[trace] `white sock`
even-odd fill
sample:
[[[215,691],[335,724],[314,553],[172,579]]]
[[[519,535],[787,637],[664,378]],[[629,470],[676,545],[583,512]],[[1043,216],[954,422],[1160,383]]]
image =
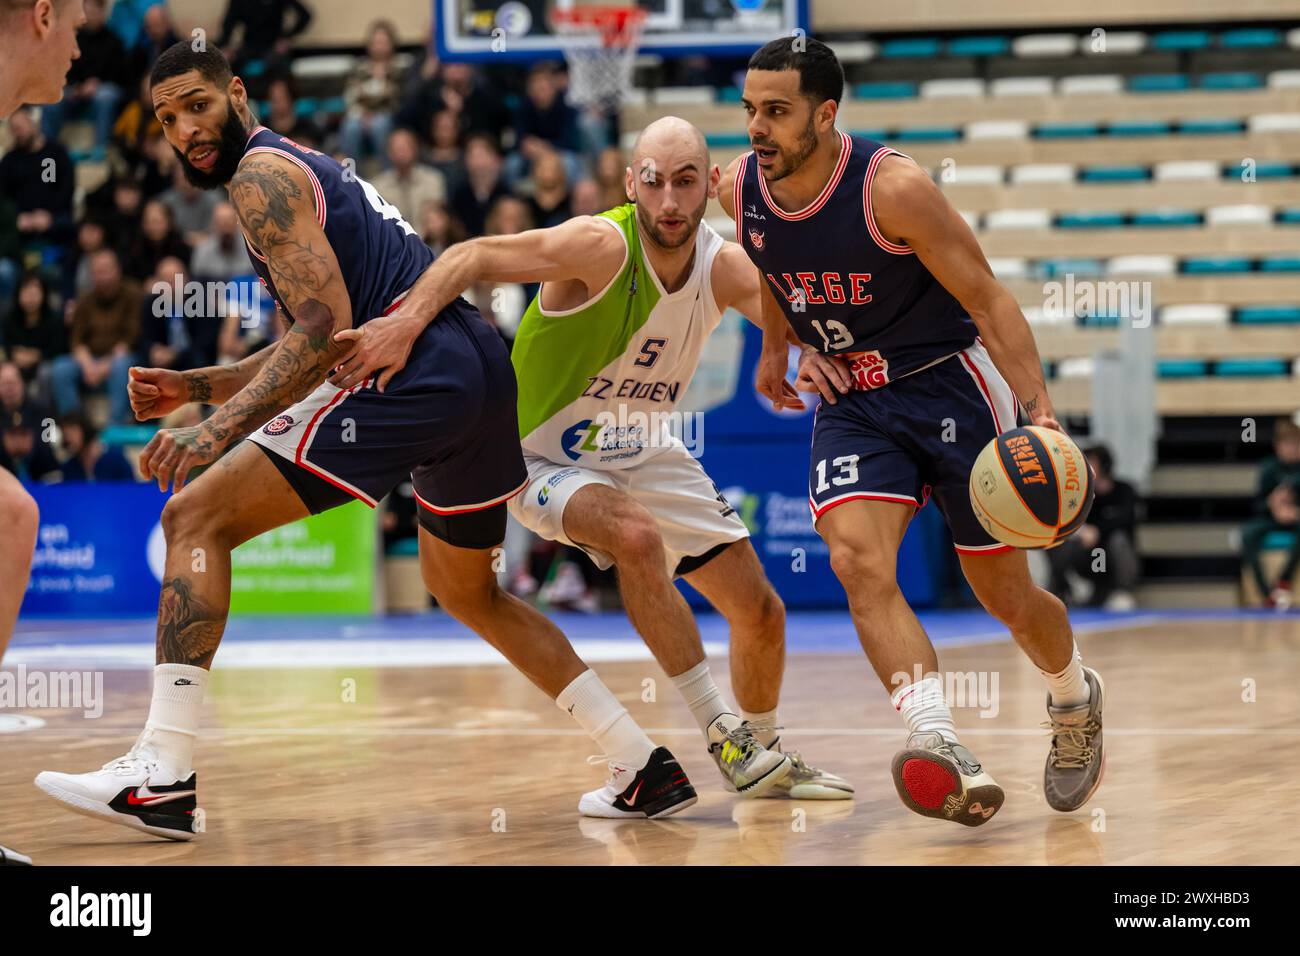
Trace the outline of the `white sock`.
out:
[[[155,750],[162,764],[182,778],[190,774],[201,708],[209,676],[209,671],[196,666],[168,663],[155,666],[152,701],[146,729],[149,733],[149,744]]]
[[[655,746],[612,693],[592,670],[588,669],[566,686],[556,698],[556,705],[571,715],[596,743],[611,762],[636,770],[644,768],[647,764]]]
[[[1090,691],[1087,685],[1079,651],[1076,643],[1072,649],[1071,659],[1064,669],[1055,674],[1039,670],[1048,684],[1052,705],[1056,707],[1072,707],[1087,704],[1090,699]]]
[[[671,678],[674,685],[691,711],[701,729],[710,740],[715,742],[721,738],[721,731],[713,726],[716,720],[729,730],[739,726],[741,719],[723,699],[711,676],[706,659],[687,671]]]
[[[779,737],[779,724],[777,708],[764,712],[750,712],[742,708],[740,716],[752,725],[754,734],[759,743],[766,748],[771,749]]]
[[[891,695],[891,704],[901,713],[910,733],[932,732],[940,734],[950,743],[958,742],[953,719],[944,695],[942,684],[937,677],[929,677],[920,681],[902,686]]]

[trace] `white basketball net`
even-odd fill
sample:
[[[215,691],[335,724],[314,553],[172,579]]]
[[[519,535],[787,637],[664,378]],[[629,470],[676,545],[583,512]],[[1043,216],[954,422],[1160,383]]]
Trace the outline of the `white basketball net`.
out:
[[[565,40],[563,48],[569,71],[568,100],[576,107],[598,106],[617,108],[631,87],[636,54],[645,18],[645,11],[636,7],[578,7],[565,11],[555,11],[552,22],[554,28]]]

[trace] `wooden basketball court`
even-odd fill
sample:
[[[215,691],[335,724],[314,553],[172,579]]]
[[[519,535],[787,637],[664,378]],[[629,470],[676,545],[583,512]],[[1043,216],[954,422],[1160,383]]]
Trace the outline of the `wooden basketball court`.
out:
[[[147,713],[150,675],[146,667],[106,670],[104,717],[88,721],[80,712],[41,710],[44,728],[0,737],[0,837],[44,864],[1288,864],[1300,863],[1300,831],[1289,825],[1300,773],[1289,760],[1300,733],[1300,617],[1138,618],[1079,635],[1081,652],[1106,680],[1107,772],[1100,790],[1087,807],[1069,816],[1049,810],[1042,795],[1044,692],[1040,678],[1010,642],[940,647],[941,668],[997,676],[996,715],[983,719],[975,706],[955,710],[962,737],[1008,792],[1006,806],[988,826],[971,829],[913,816],[898,801],[888,774],[889,759],[902,742],[901,725],[860,652],[795,652],[789,658],[782,711],[786,743],[853,782],[859,793],[853,802],[742,800],[724,791],[686,708],[653,662],[626,660],[595,665],[637,720],[680,758],[700,794],[699,804],[663,822],[580,819],[575,810],[579,793],[602,784],[605,770],[585,763],[594,747],[567,717],[507,665],[239,668],[214,671],[198,750],[199,794],[209,830],[191,844],[171,843],[67,813],[30,783],[39,770],[87,771],[125,752]],[[655,679],[657,702],[642,701],[645,679]]]

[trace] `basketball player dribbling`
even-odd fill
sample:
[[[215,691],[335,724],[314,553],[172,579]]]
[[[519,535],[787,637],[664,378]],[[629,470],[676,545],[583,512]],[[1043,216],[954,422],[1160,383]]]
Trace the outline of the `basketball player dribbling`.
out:
[[[586,729],[607,754],[635,750],[647,756],[620,795],[624,815],[660,817],[694,804],[697,795],[671,753],[650,741],[547,617],[498,588],[492,553],[504,540],[506,503],[528,479],[518,439],[515,381],[505,343],[465,300],[453,299],[418,338],[408,363],[381,394],[370,380],[341,390],[325,379],[349,348],[334,335],[395,308],[435,258],[412,227],[367,183],[341,164],[258,125],[249,109],[246,90],[221,53],[180,42],[164,51],[153,68],[150,85],[155,113],[190,182],[210,189],[226,184],[240,219],[252,264],[291,326],[278,342],[235,365],[182,372],[133,368],[129,397],[138,420],[157,418],[191,400],[221,406],[199,426],[159,431],[141,454],[141,471],[175,490],[161,516],[168,551],[160,598],[152,705],[144,730],[127,754],[88,774],[40,773],[36,786],[75,812],[176,840],[189,840],[200,830],[193,759],[202,699],[230,606],[230,554],[237,545],[264,532],[358,498],[371,506],[409,475],[419,502],[419,551],[423,579],[442,607],[488,641]],[[187,484],[191,468],[216,464]]]
[[[62,99],[65,78],[73,60],[80,56],[75,32],[85,21],[82,0],[0,0],[0,122],[24,104],[54,104]],[[38,507],[12,474],[0,468],[0,526],[6,530],[0,549],[0,661],[10,640],[27,586],[39,523]],[[30,865],[30,858],[0,845],[0,865]]]
[[[678,117],[662,117],[638,134],[624,184],[629,202],[596,216],[575,217],[556,227],[472,240],[449,249],[414,288],[402,311],[339,335],[357,341],[355,353],[341,361],[335,381],[344,388],[382,370],[386,376],[401,368],[412,342],[444,304],[478,281],[542,283],[520,323],[512,354],[519,386],[518,412],[530,484],[509,506],[519,523],[544,537],[584,549],[601,568],[615,567],[628,616],[691,710],[724,777],[739,793],[803,799],[849,799],[854,791],[842,778],[811,766],[795,750],[780,758],[777,710],[784,660],[784,610],[748,539],[748,530],[690,452],[667,432],[666,420],[694,376],[705,344],[728,307],[758,316],[760,279],[742,251],[702,221],[720,176],[699,130]],[[679,575],[693,585],[726,618],[730,627],[732,684],[741,712],[733,712],[711,678],[696,622],[672,580]],[[598,792],[583,799],[588,813],[612,816]],[[645,755],[621,755],[627,775]],[[622,791],[617,771],[607,789]]]
[[[752,150],[728,166],[719,190],[723,208],[737,222],[737,238],[764,278],[763,349],[755,385],[778,408],[803,406],[786,379],[788,326],[804,344],[796,386],[823,395],[814,420],[808,490],[815,526],[829,546],[832,566],[846,593],[860,642],[909,730],[907,745],[893,760],[894,783],[905,806],[922,815],[978,826],[993,816],[1004,802],[1003,791],[956,735],[932,644],[896,584],[896,556],[909,520],[932,492],[951,531],[964,574],[984,609],[1002,622],[1047,681],[1051,743],[1043,782],[1048,805],[1065,812],[1082,807],[1102,779],[1102,685],[1097,672],[1082,665],[1063,603],[1032,583],[1025,554],[994,541],[976,520],[968,498],[968,479],[975,457],[996,434],[1016,426],[1022,408],[1032,424],[1058,429],[1032,334],[1013,296],[995,279],[971,231],[922,168],[887,146],[835,128],[845,78],[833,51],[813,38],[774,39],[751,56],[743,96]]]

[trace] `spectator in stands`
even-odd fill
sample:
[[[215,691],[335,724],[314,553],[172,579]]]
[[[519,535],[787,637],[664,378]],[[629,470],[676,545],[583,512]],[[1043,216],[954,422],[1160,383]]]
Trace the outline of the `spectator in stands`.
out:
[[[138,284],[123,277],[117,254],[110,250],[102,250],[93,254],[91,264],[92,290],[77,300],[73,313],[70,334],[71,354],[58,357],[53,364],[51,374],[54,399],[59,414],[66,414],[79,408],[81,388],[100,392],[107,388],[112,423],[121,423],[130,420],[127,393],[128,370],[132,362],[131,350],[138,338],[141,303],[141,291]]]
[[[457,188],[465,177],[464,156],[459,118],[456,113],[450,110],[441,110],[433,116],[429,127],[432,145],[429,151],[429,161],[431,166],[442,174],[449,194]]]
[[[249,274],[253,269],[240,231],[237,215],[232,205],[227,202],[221,202],[215,207],[212,219],[211,235],[194,250],[189,269],[198,281],[228,281],[234,277]]]
[[[180,163],[176,163],[173,169],[172,186],[157,197],[170,210],[175,228],[182,238],[193,247],[197,247],[207,239],[211,228],[214,210],[221,201],[219,191],[202,189],[189,182]]]
[[[78,225],[77,240],[77,260],[74,272],[74,280],[72,294],[70,301],[88,292],[93,284],[90,267],[91,256],[96,252],[107,247],[107,234],[103,223],[96,219],[85,219]]]
[[[490,319],[508,345],[512,345],[523,314],[536,291],[536,286],[513,283],[478,283],[467,290],[465,296],[485,317]],[[503,195],[494,202],[488,214],[485,227],[487,235],[513,235],[536,227],[528,203],[514,195]]]
[[[1131,485],[1114,477],[1112,452],[1105,446],[1099,445],[1087,450],[1086,455],[1093,472],[1095,496],[1087,522],[1060,546],[1047,551],[1052,573],[1050,590],[1067,603],[1072,593],[1067,572],[1072,572],[1091,585],[1091,595],[1086,602],[1091,606],[1117,610],[1130,610],[1134,607],[1139,565],[1136,547],[1136,527],[1139,519],[1140,499]]]
[[[75,171],[69,155],[61,144],[44,136],[36,124],[33,114],[28,109],[19,109],[8,119],[14,147],[0,159],[0,194],[8,198],[17,211],[16,221],[21,248],[28,253],[39,254],[47,261],[60,259],[64,246],[73,236],[73,200],[75,185]]]
[[[130,172],[130,177],[140,183],[143,194],[150,198],[164,191],[171,185],[170,172],[165,175],[158,161],[159,152],[158,144],[162,139],[162,127],[154,114],[148,74],[139,80],[135,98],[125,106],[113,127],[113,140]]]
[[[62,102],[45,107],[42,112],[42,126],[45,137],[57,140],[67,113],[88,108],[94,118],[96,159],[102,159],[116,113],[124,95],[120,82],[126,62],[124,47],[118,35],[106,25],[106,0],[84,0],[86,23],[76,34],[81,56],[73,62],[68,74]]]
[[[176,231],[169,206],[156,198],[145,204],[141,220],[141,233],[128,252],[123,271],[131,278],[142,281],[150,277],[162,259],[172,257],[179,258],[183,264],[189,262],[192,250]]]
[[[581,150],[576,111],[563,99],[560,73],[552,63],[538,63],[528,73],[525,98],[516,112],[515,120],[516,150],[508,158],[506,175],[512,185],[527,176],[538,159],[549,150],[560,153],[573,178],[577,179],[582,171],[576,154]]]
[[[166,3],[155,3],[144,10],[141,23],[142,27],[135,44],[128,54],[130,60],[128,74],[132,81],[148,75],[157,59],[162,52],[179,40]]]
[[[237,76],[246,73],[249,61],[262,60],[264,74],[273,77],[284,76],[288,71],[293,39],[305,31],[312,21],[312,12],[299,0],[230,0],[216,45],[227,55]],[[291,14],[293,24],[285,24]],[[240,39],[234,39],[237,31]]]
[[[100,439],[99,433],[83,414],[75,412],[61,418],[58,423],[64,455],[64,460],[60,468],[62,482],[113,481],[134,481],[136,476],[128,460],[119,448],[105,446]]]
[[[318,125],[310,118],[299,114],[296,107],[297,93],[291,76],[273,78],[267,87],[268,114],[265,118],[265,123],[271,129],[302,145],[318,149],[322,145],[323,135]]]
[[[397,128],[389,135],[387,149],[389,168],[373,178],[372,183],[385,201],[397,207],[406,221],[413,224],[417,222],[419,211],[423,203],[430,201],[442,204],[446,202],[447,196],[445,180],[440,172],[419,160],[419,144],[416,135],[408,129]]]
[[[1252,575],[1260,594],[1268,605],[1285,610],[1293,606],[1292,581],[1300,561],[1300,426],[1294,419],[1282,418],[1276,422],[1273,438],[1275,454],[1260,465],[1258,488],[1253,508],[1254,517],[1242,528],[1242,559]],[[1289,552],[1277,579],[1270,585],[1264,571],[1261,558],[1266,537],[1276,532],[1290,533]]]
[[[533,221],[540,227],[552,227],[572,217],[571,198],[565,164],[557,152],[546,148],[534,158],[530,194],[527,200]]]
[[[14,413],[23,412],[38,421],[48,416],[47,409],[29,399],[26,385],[22,372],[14,361],[0,362],[0,418],[11,417]]]
[[[3,329],[3,344],[11,362],[21,373],[24,382],[30,385],[36,378],[43,364],[67,351],[67,331],[61,316],[50,303],[50,291],[45,280],[39,272],[32,271],[26,274],[19,282],[12,309],[8,313]]]
[[[393,125],[393,116],[399,105],[402,74],[395,57],[397,50],[397,36],[395,27],[389,21],[379,20],[370,25],[365,56],[345,86],[344,96],[347,110],[340,131],[340,149],[347,156],[359,161],[365,155],[377,155],[382,153]]]
[[[510,193],[502,177],[503,161],[495,140],[487,134],[474,134],[469,137],[465,149],[466,176],[452,195],[450,207],[468,236],[483,235],[487,213],[495,200]]]
[[[418,538],[418,507],[411,482],[407,481],[400,484],[384,499],[381,523],[385,551],[387,552],[401,542]]]
[[[503,133],[511,124],[511,114],[500,94],[478,74],[472,65],[467,63],[445,63],[440,67],[442,107],[450,110],[459,117],[463,134],[487,133],[494,142],[499,142]],[[429,129],[429,123],[416,123],[414,129]]]
[[[600,188],[594,179],[583,178],[574,185],[571,196],[570,204],[572,215],[577,216],[585,216],[596,215],[608,208],[601,205],[601,195]]]
[[[149,281],[148,292],[143,299],[140,317],[140,334],[135,350],[142,363],[150,367],[181,370],[212,365],[215,361],[220,319],[209,314],[205,308],[195,315],[193,308],[186,308],[184,296],[177,300],[175,288],[184,288],[187,278],[184,261],[168,256],[159,262]]]
[[[445,205],[431,201],[423,203],[419,222],[420,236],[437,257],[441,255],[452,245],[466,237],[459,230],[457,222],[449,213]]]
[[[4,307],[11,297],[21,270],[19,262],[21,255],[20,234],[17,227],[17,209],[12,200],[0,191],[0,310]]]
[[[0,466],[8,470],[22,480],[40,481],[58,472],[58,464],[48,443],[37,440],[42,427],[41,421],[25,411],[18,411],[6,415],[0,425]]]
[[[596,159],[595,179],[600,191],[600,206],[602,211],[626,204],[627,200],[625,181],[625,172],[627,165],[621,150],[614,145],[602,151]]]

